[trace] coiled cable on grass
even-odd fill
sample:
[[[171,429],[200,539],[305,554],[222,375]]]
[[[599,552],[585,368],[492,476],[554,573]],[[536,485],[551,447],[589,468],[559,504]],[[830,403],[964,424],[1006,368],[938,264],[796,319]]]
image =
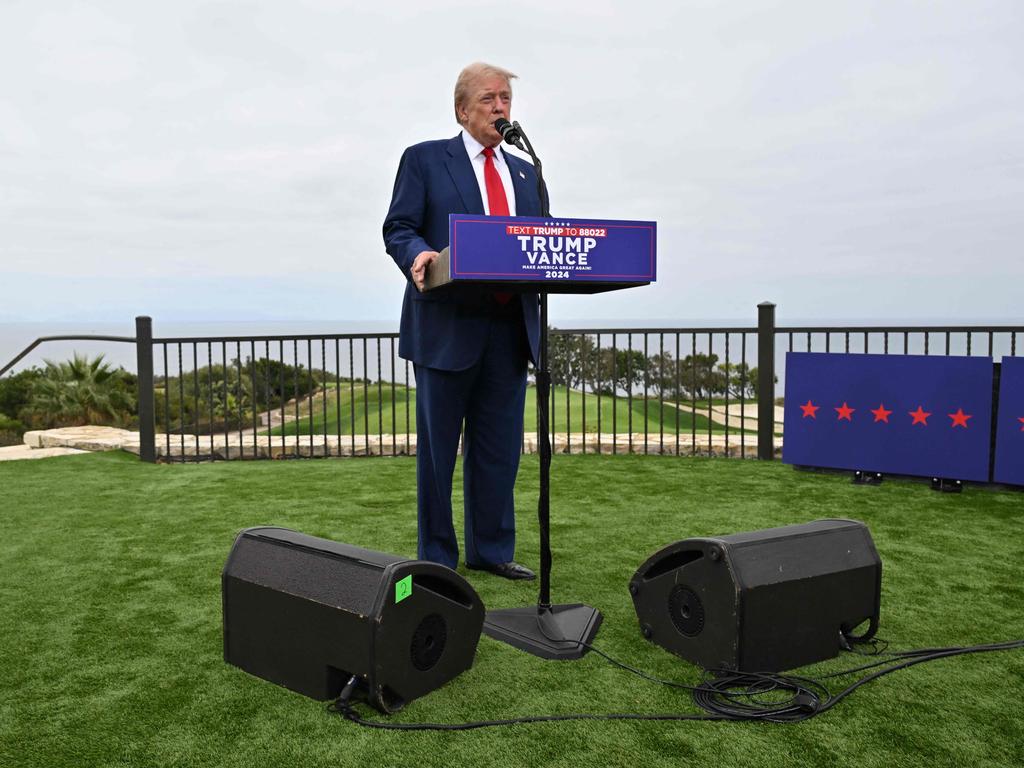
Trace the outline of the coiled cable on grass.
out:
[[[1024,639],[978,645],[917,649],[899,652],[876,651],[860,655],[883,657],[878,661],[813,678],[775,673],[740,672],[722,669],[708,670],[709,676],[695,686],[658,678],[618,660],[593,646],[580,644],[616,666],[653,683],[690,691],[697,706],[704,710],[705,714],[670,713],[580,713],[560,715],[536,715],[513,718],[459,723],[395,723],[362,718],[351,701],[358,685],[358,678],[353,674],[338,699],[328,704],[328,709],[361,726],[389,730],[416,731],[459,731],[525,724],[587,720],[628,721],[750,721],[792,723],[809,719],[829,710],[860,687],[890,673],[926,662],[969,654],[1024,649]],[[872,669],[876,670],[860,678],[833,695],[823,681],[847,676]]]

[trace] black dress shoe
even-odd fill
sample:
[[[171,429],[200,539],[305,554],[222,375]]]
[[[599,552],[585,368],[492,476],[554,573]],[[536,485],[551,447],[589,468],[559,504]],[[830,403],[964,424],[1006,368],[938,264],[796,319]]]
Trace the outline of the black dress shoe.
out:
[[[528,568],[520,564],[513,561],[499,564],[472,564],[466,563],[467,569],[484,571],[512,580],[532,580],[536,578],[534,572]]]

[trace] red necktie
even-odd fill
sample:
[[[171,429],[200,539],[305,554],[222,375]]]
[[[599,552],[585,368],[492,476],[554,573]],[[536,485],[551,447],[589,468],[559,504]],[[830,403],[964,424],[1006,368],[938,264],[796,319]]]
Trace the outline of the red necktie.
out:
[[[494,161],[495,149],[486,146],[483,150],[485,158],[484,176],[489,208],[488,215],[499,216],[509,216],[510,212],[503,184]],[[502,304],[508,303],[512,297],[511,293],[495,292],[495,299]]]
[[[489,215],[500,216],[509,216],[510,214],[504,187],[494,161],[495,149],[486,146],[482,151],[486,158],[484,172],[485,184],[489,206]]]

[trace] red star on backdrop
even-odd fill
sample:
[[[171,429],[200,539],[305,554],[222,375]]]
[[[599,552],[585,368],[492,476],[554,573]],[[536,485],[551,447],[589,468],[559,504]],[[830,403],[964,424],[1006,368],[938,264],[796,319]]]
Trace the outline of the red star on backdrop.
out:
[[[912,425],[919,424],[927,426],[927,419],[931,414],[931,412],[925,412],[919,404],[917,411],[909,412],[913,419]]]
[[[799,406],[803,412],[802,418],[810,417],[816,419],[816,411],[821,407],[813,405],[811,400],[809,399],[807,403]]]
[[[971,414],[965,414],[959,407],[957,413],[947,415],[953,420],[951,426],[954,427],[960,426],[967,429],[967,420],[973,417]]]
[[[842,420],[844,419],[852,422],[852,414],[856,409],[849,407],[845,400],[843,405],[834,409],[838,414],[837,420]]]
[[[874,421],[877,422],[881,421],[887,423],[888,423],[888,416],[892,414],[893,410],[887,410],[884,408],[884,404],[880,404],[878,408],[870,411],[875,417]]]
[[[1024,431],[1024,417],[1020,417],[1018,420],[1022,423],[1021,431]]]

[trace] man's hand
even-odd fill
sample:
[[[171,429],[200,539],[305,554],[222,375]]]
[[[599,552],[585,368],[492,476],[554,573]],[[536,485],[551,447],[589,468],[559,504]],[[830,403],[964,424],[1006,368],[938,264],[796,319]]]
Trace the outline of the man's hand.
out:
[[[414,284],[419,291],[423,292],[425,288],[426,270],[429,265],[438,257],[438,253],[433,251],[423,251],[417,255],[412,266],[411,273],[412,279]]]

